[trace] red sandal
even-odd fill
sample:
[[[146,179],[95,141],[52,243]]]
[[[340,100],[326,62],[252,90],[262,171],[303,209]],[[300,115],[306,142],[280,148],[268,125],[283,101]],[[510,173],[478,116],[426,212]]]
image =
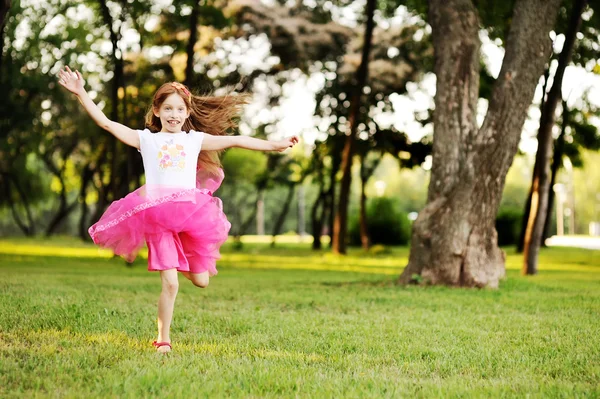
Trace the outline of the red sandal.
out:
[[[152,345],[158,349],[164,346],[168,346],[169,350],[169,351],[165,352],[166,353],[170,351],[172,350],[172,347],[170,343],[168,342],[161,342],[153,341]]]

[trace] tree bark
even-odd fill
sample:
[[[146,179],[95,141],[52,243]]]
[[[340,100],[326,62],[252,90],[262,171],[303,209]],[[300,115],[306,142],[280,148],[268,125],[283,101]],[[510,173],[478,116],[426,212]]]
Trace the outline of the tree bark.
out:
[[[195,1],[192,11],[190,15],[189,35],[189,39],[186,50],[187,55],[185,75],[185,80],[184,82],[186,86],[191,87],[193,82],[194,70],[193,71],[194,49],[195,45],[198,39],[198,29],[197,29],[199,13],[199,1]]]
[[[587,0],[575,0],[566,33],[563,48],[560,54],[557,68],[552,87],[549,92],[541,116],[538,134],[538,147],[536,155],[532,188],[532,196],[530,212],[524,242],[524,261],[522,269],[522,275],[532,275],[537,273],[538,256],[544,229],[548,207],[549,173],[550,159],[553,140],[552,135],[552,129],[554,125],[556,107],[562,96],[562,83],[565,71],[570,61],[576,38],[577,33],[581,24],[581,14],[587,4]]]
[[[346,254],[347,217],[348,205],[351,181],[351,168],[353,159],[356,137],[356,133],[363,89],[367,81],[369,58],[372,42],[372,37],[374,26],[374,14],[376,7],[376,0],[367,0],[366,13],[367,19],[365,29],[364,42],[362,52],[361,63],[357,71],[356,79],[357,83],[352,97],[348,121],[349,125],[349,134],[346,139],[342,155],[342,167],[343,173],[340,188],[339,200],[333,228],[333,236],[332,249],[334,253],[342,254]]]
[[[497,287],[505,274],[505,253],[498,247],[495,221],[507,173],[517,151],[522,128],[538,81],[552,46],[547,36],[555,23],[560,0],[516,0],[502,68],[492,91],[486,116],[482,126],[478,130],[476,118],[479,84],[479,20],[477,12],[471,0],[430,0],[429,11],[435,55],[434,71],[437,75],[434,122],[433,162],[426,206],[420,213],[413,226],[409,263],[400,277],[401,284],[419,281],[435,284],[475,287]]]

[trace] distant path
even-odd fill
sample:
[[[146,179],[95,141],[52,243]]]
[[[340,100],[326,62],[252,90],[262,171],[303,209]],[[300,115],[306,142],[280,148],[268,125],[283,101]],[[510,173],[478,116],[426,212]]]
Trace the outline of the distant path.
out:
[[[546,240],[546,244],[549,246],[566,247],[573,247],[589,249],[596,250],[600,250],[600,237],[584,236],[553,236]]]

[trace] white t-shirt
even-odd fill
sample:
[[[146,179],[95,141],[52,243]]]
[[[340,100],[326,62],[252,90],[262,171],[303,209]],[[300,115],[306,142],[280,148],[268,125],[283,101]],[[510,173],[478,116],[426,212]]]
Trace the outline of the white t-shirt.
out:
[[[152,133],[149,129],[138,130],[140,142],[140,150],[143,160],[147,186],[161,188],[179,188],[190,189],[196,187],[196,172],[198,156],[201,150],[204,133],[195,131],[175,133],[160,132]]]

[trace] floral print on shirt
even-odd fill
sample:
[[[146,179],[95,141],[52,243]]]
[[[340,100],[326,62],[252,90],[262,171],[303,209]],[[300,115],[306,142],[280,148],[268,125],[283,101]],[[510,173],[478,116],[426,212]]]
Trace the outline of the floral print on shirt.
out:
[[[160,170],[178,170],[183,171],[185,167],[185,160],[186,154],[183,145],[177,144],[174,143],[174,139],[170,139],[163,144],[160,148],[158,155],[159,167]]]

